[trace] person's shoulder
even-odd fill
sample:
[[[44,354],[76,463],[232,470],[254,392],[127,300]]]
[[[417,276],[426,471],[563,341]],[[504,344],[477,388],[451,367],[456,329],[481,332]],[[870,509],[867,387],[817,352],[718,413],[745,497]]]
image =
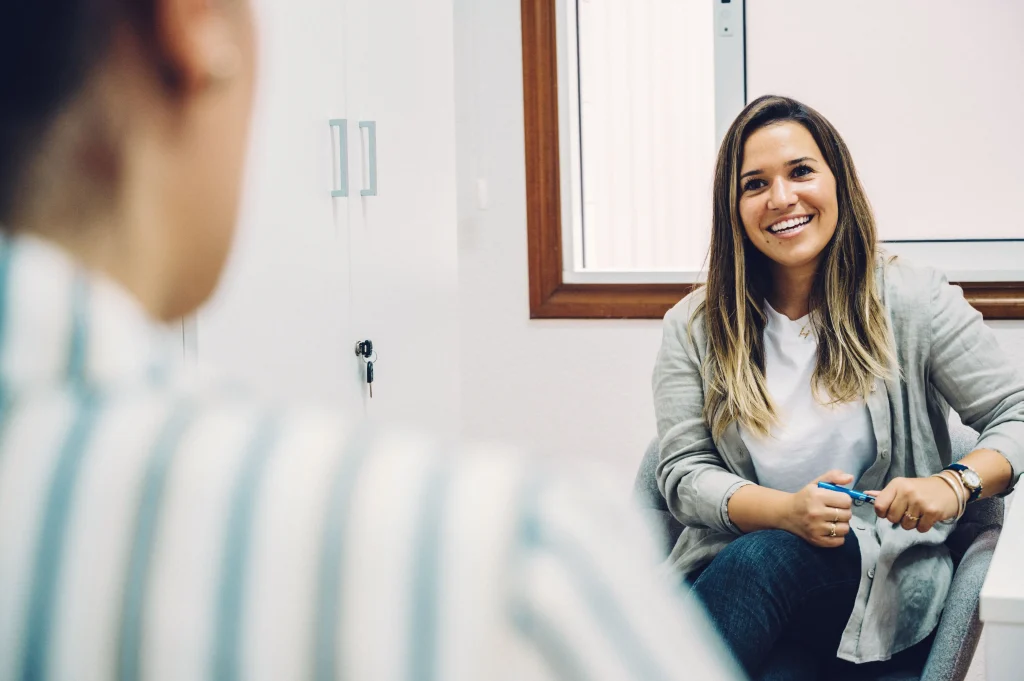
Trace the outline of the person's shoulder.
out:
[[[315,466],[317,461],[356,461],[361,466],[372,470],[364,480],[380,482],[380,494],[397,493],[397,485],[392,489],[384,482],[400,470],[425,475],[436,465],[444,466],[453,478],[471,478],[499,470],[503,480],[513,481],[528,464],[520,452],[504,445],[489,443],[463,444],[449,441],[436,434],[414,428],[384,424],[340,403],[317,401],[276,400],[242,385],[221,384],[201,386],[190,385],[170,391],[161,398],[169,406],[174,403],[190,405],[192,434],[188,446],[198,452],[222,447],[221,441],[233,433],[232,441],[243,447],[251,447],[262,438],[280,455]]]

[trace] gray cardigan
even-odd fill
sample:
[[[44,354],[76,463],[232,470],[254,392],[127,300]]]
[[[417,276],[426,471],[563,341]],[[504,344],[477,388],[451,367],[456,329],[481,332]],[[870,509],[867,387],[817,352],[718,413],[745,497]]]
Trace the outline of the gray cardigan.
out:
[[[878,282],[893,327],[900,373],[894,380],[878,381],[867,401],[878,448],[876,459],[858,483],[860,489],[882,489],[892,478],[929,476],[952,462],[947,420],[950,406],[981,435],[977,447],[1000,451],[1012,465],[1011,489],[1024,470],[1024,377],[1002,352],[993,334],[955,286],[933,269],[914,266],[903,259],[879,261]],[[718,440],[713,439],[702,417],[705,386],[700,369],[708,347],[702,319],[696,319],[688,335],[689,319],[706,292],[702,288],[688,296],[665,315],[663,339],[652,380],[660,445],[659,486],[673,515],[686,526],[668,559],[671,567],[686,574],[708,562],[741,531],[730,523],[728,501],[739,487],[757,482],[752,461],[734,422]],[[855,507],[851,526],[861,546],[862,577],[856,602],[836,656],[856,663],[884,660],[924,639],[938,623],[954,569],[945,542],[954,525],[942,522],[926,533],[909,532],[877,518],[870,506]]]

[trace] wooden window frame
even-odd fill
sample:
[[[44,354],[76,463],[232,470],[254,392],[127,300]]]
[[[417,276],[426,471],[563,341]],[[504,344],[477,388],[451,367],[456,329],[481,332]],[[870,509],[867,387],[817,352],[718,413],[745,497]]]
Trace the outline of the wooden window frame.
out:
[[[612,318],[659,319],[676,303],[695,288],[696,284],[570,284],[563,281],[562,215],[560,178],[556,0],[521,0],[525,132],[526,179],[530,298],[530,316],[534,319],[570,318],[591,319]],[[968,301],[988,319],[1024,319],[1024,282],[961,282]]]

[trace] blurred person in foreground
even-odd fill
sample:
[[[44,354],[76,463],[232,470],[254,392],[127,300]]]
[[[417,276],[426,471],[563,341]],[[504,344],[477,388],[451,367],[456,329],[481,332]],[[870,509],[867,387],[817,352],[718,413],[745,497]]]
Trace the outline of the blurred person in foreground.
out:
[[[733,679],[736,671],[696,610],[690,610],[653,571],[653,554],[633,516],[597,495],[563,483],[507,452],[481,451],[469,459],[446,454],[426,439],[345,426],[329,413],[267,406],[235,393],[191,387],[178,376],[162,324],[191,313],[212,293],[232,241],[253,89],[255,53],[250,8],[245,0],[2,0],[0,7],[0,473],[0,679],[467,679]]]

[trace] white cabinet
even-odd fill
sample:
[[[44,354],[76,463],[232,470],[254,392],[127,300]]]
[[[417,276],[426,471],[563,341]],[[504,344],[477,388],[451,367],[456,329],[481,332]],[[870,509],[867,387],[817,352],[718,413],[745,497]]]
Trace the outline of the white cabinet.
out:
[[[399,0],[388,4],[366,0],[261,0],[257,3],[262,41],[261,72],[247,186],[235,252],[217,297],[197,318],[196,351],[200,368],[215,366],[288,398],[329,398],[345,408],[454,435],[458,426],[458,335],[455,149],[452,0]],[[353,354],[356,340],[371,339],[378,353],[373,400],[368,399],[362,361]],[[348,198],[331,198],[341,179],[340,130],[329,125],[332,119],[346,119]],[[360,195],[372,185],[371,164],[376,168],[376,195]],[[370,151],[374,131],[376,159]]]
[[[380,354],[372,408],[389,418],[454,432],[457,427],[459,392],[458,364],[457,233],[453,43],[453,14],[450,0],[407,0],[385,3],[373,0],[349,0],[349,113],[376,124],[378,197],[355,196],[349,200],[353,282],[352,305],[360,333],[373,340]],[[368,162],[361,164],[360,153],[353,153],[358,187],[368,186]],[[366,158],[369,131],[353,128],[362,135],[358,148]]]

